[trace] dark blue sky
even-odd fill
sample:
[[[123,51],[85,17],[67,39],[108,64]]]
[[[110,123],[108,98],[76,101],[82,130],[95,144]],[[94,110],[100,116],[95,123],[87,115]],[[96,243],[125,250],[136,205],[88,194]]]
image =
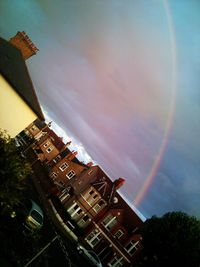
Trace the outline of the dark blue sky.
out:
[[[106,171],[112,179],[124,177],[126,182],[121,191],[128,202],[134,205],[147,217],[155,214],[160,215],[171,210],[181,210],[200,217],[200,141],[200,94],[199,85],[200,59],[199,55],[200,47],[200,2],[192,0],[161,1],[97,0],[49,1],[41,0],[0,0],[0,31],[3,38],[8,39],[20,30],[25,30],[40,50],[38,54],[29,60],[27,64],[41,104],[47,118],[54,121],[54,126],[60,135],[64,134],[65,139],[72,138],[82,160],[89,161],[89,156],[84,152],[84,147],[92,159]]]

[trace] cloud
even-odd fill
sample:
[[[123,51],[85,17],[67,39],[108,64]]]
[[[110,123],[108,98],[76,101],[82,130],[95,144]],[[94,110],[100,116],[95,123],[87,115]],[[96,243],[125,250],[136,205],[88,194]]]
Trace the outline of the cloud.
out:
[[[55,131],[58,136],[63,138],[64,143],[66,143],[70,141],[72,141],[72,142],[69,148],[71,151],[74,150],[78,152],[77,158],[85,163],[87,163],[91,161],[94,163],[95,163],[93,159],[91,157],[86,151],[82,144],[72,136],[69,136],[57,123],[52,121],[51,117],[49,116],[48,112],[44,111],[45,116],[47,123],[51,121],[52,123],[52,127],[54,131]]]
[[[183,189],[185,193],[190,194],[200,194],[200,186],[199,177],[191,177],[188,176],[184,178],[183,182],[183,186],[182,190]]]

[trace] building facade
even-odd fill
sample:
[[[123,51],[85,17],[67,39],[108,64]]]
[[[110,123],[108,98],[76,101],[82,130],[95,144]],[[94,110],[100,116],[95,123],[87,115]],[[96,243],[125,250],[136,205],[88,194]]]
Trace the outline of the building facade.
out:
[[[31,80],[29,74],[23,55],[23,46],[22,50],[11,42],[7,41],[0,37],[0,89],[0,115],[1,113],[0,122],[0,128],[6,130],[11,137],[15,137],[19,133],[32,122],[37,118],[44,121],[44,117],[39,103]]]
[[[135,266],[139,260],[142,249],[141,237],[136,231],[142,226],[143,222],[140,218],[125,201],[118,191],[125,181],[122,177],[113,181],[99,166],[93,166],[91,163],[85,164],[77,159],[77,152],[69,150],[70,141],[65,145],[60,138],[50,129],[50,125],[43,123],[39,123],[38,120],[26,128],[26,133],[34,140],[32,148],[38,156],[40,161],[49,168],[49,179],[52,185],[53,198],[59,202],[67,216],[62,217],[64,222],[78,237],[80,242],[89,249],[94,250],[102,262],[104,266],[114,267],[125,266]]]

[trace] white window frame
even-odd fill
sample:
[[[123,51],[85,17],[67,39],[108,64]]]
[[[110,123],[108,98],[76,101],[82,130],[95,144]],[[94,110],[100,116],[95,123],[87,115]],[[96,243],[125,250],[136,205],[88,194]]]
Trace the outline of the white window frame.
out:
[[[66,175],[67,178],[69,179],[73,178],[76,174],[74,170],[70,170]],[[72,172],[72,176],[71,174]]]
[[[124,232],[120,229],[119,229],[115,232],[114,237],[116,237],[116,239],[120,239],[124,234]]]
[[[80,221],[76,223],[81,227],[82,227],[89,223],[90,220],[91,222],[91,219],[88,214],[84,214],[84,216],[79,220]],[[86,221],[84,218],[84,217],[88,216],[86,217],[88,217]]]
[[[138,245],[139,241],[136,242],[133,240],[129,242],[125,247],[125,248],[130,255],[133,256],[138,248]],[[128,247],[131,243],[132,246],[128,249],[127,250],[127,245]],[[132,254],[131,252],[134,248],[134,252]]]
[[[102,210],[106,205],[106,204],[105,200],[101,199],[98,201],[98,204],[97,202],[93,208],[97,214],[100,210]],[[100,206],[100,202],[103,202],[102,206],[101,204]]]
[[[50,175],[50,176],[52,179],[56,179],[58,176],[56,172],[52,172]]]
[[[87,190],[87,192],[82,195],[82,196],[89,205],[92,206],[95,202],[99,202],[98,201],[101,197],[95,188],[91,187],[89,188],[91,189]]]
[[[46,149],[47,153],[51,153],[53,150],[54,148],[52,144],[51,146],[50,146]]]
[[[51,144],[50,143],[48,140],[43,146],[46,148],[47,147]]]
[[[104,218],[103,223],[104,227],[108,230],[110,230],[116,225],[117,221],[117,217],[112,215],[111,213],[109,214]],[[107,222],[104,221],[108,218],[108,220],[110,216],[110,220]],[[116,221],[116,223],[112,225],[111,224],[115,221]],[[111,225],[111,228],[110,226]]]
[[[57,163],[61,158],[60,154],[59,156],[58,154],[53,160],[54,163]]]
[[[71,214],[70,212],[72,209],[76,210],[74,208],[77,204],[77,208],[80,206],[76,203],[78,202],[75,202],[71,205],[73,206],[70,206],[67,210],[68,213]]]
[[[89,233],[89,234],[85,239],[88,244],[93,248],[99,243],[102,238],[101,233],[96,229],[93,230],[93,231]],[[89,237],[92,236],[91,238]]]
[[[91,175],[93,172],[93,170],[90,170],[88,173],[88,175]]]
[[[123,266],[124,262],[124,258],[123,257],[115,256],[108,264],[109,267],[119,267]]]
[[[38,128],[34,125],[32,125],[31,130],[34,131]]]
[[[69,215],[71,215],[71,219],[72,218],[79,216],[80,216],[83,211],[80,207],[80,206],[75,210],[74,211],[74,212]]]
[[[62,172],[69,167],[68,163],[67,162],[63,162],[59,167],[59,168]]]
[[[70,196],[69,193],[67,193],[64,191],[65,189],[61,192],[63,193],[59,196],[60,201],[62,202]]]

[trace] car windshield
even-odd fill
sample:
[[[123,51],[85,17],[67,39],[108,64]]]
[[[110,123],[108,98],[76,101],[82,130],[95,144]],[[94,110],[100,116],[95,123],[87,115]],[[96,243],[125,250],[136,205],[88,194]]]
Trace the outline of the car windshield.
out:
[[[36,220],[38,223],[42,224],[43,220],[42,216],[35,210],[32,210],[31,213],[31,215],[35,221]]]

